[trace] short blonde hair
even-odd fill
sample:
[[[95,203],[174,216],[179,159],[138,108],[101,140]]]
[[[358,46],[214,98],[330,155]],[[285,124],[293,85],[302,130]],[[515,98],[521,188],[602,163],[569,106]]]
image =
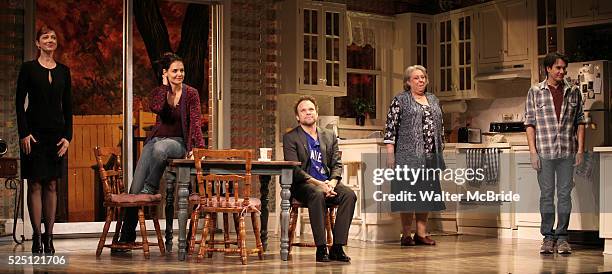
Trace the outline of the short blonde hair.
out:
[[[409,91],[410,87],[407,82],[410,80],[411,76],[415,70],[419,70],[422,71],[426,78],[426,85],[430,84],[429,83],[429,79],[426,68],[424,66],[418,65],[414,65],[407,67],[404,72],[404,86],[403,84],[404,90]]]

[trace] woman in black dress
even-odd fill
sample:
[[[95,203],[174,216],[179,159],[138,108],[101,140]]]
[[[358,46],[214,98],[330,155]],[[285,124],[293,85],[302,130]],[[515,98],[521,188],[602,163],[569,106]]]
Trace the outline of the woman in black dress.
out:
[[[404,91],[398,94],[392,101],[388,112],[384,140],[387,150],[387,160],[389,168],[393,168],[397,165],[414,169],[422,169],[422,173],[429,168],[445,169],[442,156],[443,146],[443,128],[442,113],[438,98],[431,93],[427,92],[426,87],[429,82],[426,70],[423,66],[416,65],[406,68],[404,75]],[[439,178],[430,177],[420,176],[413,185],[408,181],[393,180],[391,184],[391,192],[395,194],[406,191],[417,195],[416,201],[391,202],[391,208],[392,212],[400,212],[402,227],[401,246],[421,244],[426,245],[435,245],[435,241],[427,235],[427,227],[428,215],[430,211],[440,211],[445,209],[445,202],[422,200],[419,192],[431,192],[441,194]],[[416,219],[416,232],[413,239],[411,235],[411,225],[414,215]]]
[[[56,187],[65,166],[65,157],[72,135],[72,118],[71,81],[70,72],[68,67],[55,61],[53,56],[58,44],[56,33],[53,29],[44,25],[37,33],[35,42],[39,50],[39,57],[35,60],[23,63],[20,70],[17,84],[16,109],[21,150],[21,177],[27,179],[28,187],[27,201],[33,233],[32,253],[54,253],[53,238],[53,232],[57,203]],[[41,220],[43,216],[45,221],[45,234],[41,235]],[[26,95],[29,100],[25,106]]]

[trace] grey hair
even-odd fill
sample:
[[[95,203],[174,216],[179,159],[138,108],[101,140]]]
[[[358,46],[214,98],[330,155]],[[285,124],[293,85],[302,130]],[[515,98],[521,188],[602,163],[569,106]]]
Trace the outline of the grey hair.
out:
[[[426,83],[424,84],[428,85],[429,83],[429,77],[427,71],[425,67],[420,65],[414,65],[407,67],[404,72],[404,81],[403,79],[404,84],[403,86],[405,91],[410,91],[410,87],[408,83],[412,74],[415,70],[419,70],[422,71],[426,78]]]

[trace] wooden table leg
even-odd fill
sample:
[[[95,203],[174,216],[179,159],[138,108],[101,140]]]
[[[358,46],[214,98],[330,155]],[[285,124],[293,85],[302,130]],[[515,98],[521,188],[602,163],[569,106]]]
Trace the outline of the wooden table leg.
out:
[[[165,174],[166,184],[166,204],[165,208],[166,224],[165,235],[166,241],[165,243],[167,253],[172,253],[173,239],[173,231],[174,209],[174,190],[176,179],[176,175],[172,171],[167,170]]]
[[[271,176],[267,175],[260,176],[260,189],[261,211],[260,219],[261,227],[260,233],[261,235],[261,239],[264,251],[267,250],[268,228],[269,208],[268,210],[269,194],[269,183],[271,179]]]
[[[288,260],[289,248],[289,240],[288,236],[289,220],[290,198],[291,194],[290,189],[292,182],[293,169],[289,168],[284,168],[286,169],[282,169],[281,182],[281,234],[281,239],[280,250],[281,260],[286,261]]]
[[[178,254],[179,261],[185,260],[186,257],[187,247],[186,229],[188,216],[188,201],[190,178],[190,167],[184,166],[180,166],[177,171],[178,193],[178,203],[179,211],[178,215],[179,227]]]

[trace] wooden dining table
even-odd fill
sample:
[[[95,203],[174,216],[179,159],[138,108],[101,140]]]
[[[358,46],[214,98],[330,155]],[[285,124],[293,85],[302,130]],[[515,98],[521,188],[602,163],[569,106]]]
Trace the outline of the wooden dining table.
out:
[[[194,160],[184,159],[170,159],[168,163],[165,175],[166,183],[166,205],[165,209],[166,219],[166,229],[165,234],[167,251],[172,252],[174,209],[174,191],[177,187],[178,201],[178,219],[179,225],[178,260],[185,260],[187,252],[187,225],[190,188],[196,190],[195,186],[191,187],[193,177],[196,173]],[[288,257],[289,244],[288,231],[289,226],[290,190],[293,178],[293,167],[301,164],[300,162],[286,161],[252,161],[252,174],[260,177],[261,221],[261,238],[265,250],[267,246],[268,233],[267,229],[269,212],[268,208],[269,196],[269,184],[272,176],[280,175],[281,196],[281,233],[280,254],[281,260],[286,261]],[[201,160],[204,174],[244,174],[244,160]]]

